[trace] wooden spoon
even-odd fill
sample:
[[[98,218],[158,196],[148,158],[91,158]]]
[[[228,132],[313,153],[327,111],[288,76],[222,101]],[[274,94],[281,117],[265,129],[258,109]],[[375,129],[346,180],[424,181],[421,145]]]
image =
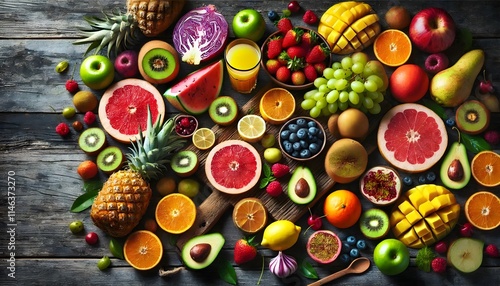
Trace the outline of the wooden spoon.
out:
[[[364,257],[361,257],[354,259],[348,267],[344,269],[332,274],[317,281],[308,285],[309,286],[316,286],[323,285],[333,280],[341,277],[347,274],[357,274],[362,273],[368,269],[370,265],[370,261],[368,258]]]

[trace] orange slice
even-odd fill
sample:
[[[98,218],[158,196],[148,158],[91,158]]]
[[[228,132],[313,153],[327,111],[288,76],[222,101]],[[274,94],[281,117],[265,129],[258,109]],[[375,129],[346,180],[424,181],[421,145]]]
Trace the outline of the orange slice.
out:
[[[266,130],[266,122],[261,116],[253,114],[243,116],[238,122],[237,127],[238,132],[242,139],[248,142],[256,142],[262,139]]]
[[[265,121],[275,125],[281,124],[285,122],[294,114],[295,110],[295,99],[293,95],[287,90],[282,88],[272,88],[265,93],[262,97],[260,101],[259,107],[261,115]]]
[[[188,230],[195,222],[197,209],[192,199],[185,195],[178,193],[172,193],[162,198],[157,204],[155,214],[156,220],[159,226],[166,232],[174,234],[179,234]]]
[[[494,187],[500,185],[500,155],[492,151],[483,151],[476,154],[473,158],[471,162],[471,171],[473,176],[477,182],[483,186],[488,187]]]
[[[233,211],[233,222],[238,228],[244,232],[249,234],[253,234],[263,229],[267,222],[267,212],[261,200],[257,198],[250,197],[242,199],[235,204]]]
[[[144,230],[140,230],[135,232],[134,232],[128,236],[123,247],[124,257],[129,264],[136,269],[141,270],[149,270],[159,264],[163,254],[163,247],[161,242],[157,235],[156,235],[150,231]]]
[[[195,146],[196,147],[201,150],[205,150],[210,148],[214,145],[215,141],[215,135],[213,131],[211,129],[207,128],[199,128],[194,132],[192,137],[192,141]]]
[[[403,32],[399,30],[393,29],[389,29],[384,31],[375,39],[373,47],[375,56],[379,61],[388,66],[394,67],[399,66],[407,62],[411,54],[412,50],[412,45],[410,40],[408,36]]]
[[[465,204],[465,213],[468,221],[478,229],[486,230],[490,230],[494,229],[500,225],[500,199],[494,194],[490,192],[484,191],[479,191],[470,196],[467,200]]]

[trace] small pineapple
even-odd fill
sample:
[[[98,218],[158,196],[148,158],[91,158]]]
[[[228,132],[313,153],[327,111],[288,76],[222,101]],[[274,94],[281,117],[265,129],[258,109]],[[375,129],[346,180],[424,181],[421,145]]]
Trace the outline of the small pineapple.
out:
[[[86,53],[95,49],[95,53],[99,52],[102,48],[107,47],[107,53],[109,57],[112,50],[117,54],[119,50],[134,43],[136,27],[138,27],[145,36],[150,37],[156,36],[167,29],[177,18],[184,6],[186,0],[127,0],[126,6],[127,10],[126,15],[119,11],[108,13],[103,13],[104,17],[88,16],[84,18],[90,26],[90,29],[83,29],[82,34],[85,38],[78,40],[73,43],[77,45],[90,43]]]
[[[131,145],[131,153],[127,153],[128,169],[114,172],[105,183],[93,203],[91,210],[91,218],[95,225],[111,236],[116,237],[121,237],[129,234],[139,222],[147,209],[152,195],[152,191],[147,180],[159,178],[166,170],[166,166],[174,152],[182,148],[185,141],[174,132],[175,118],[170,118],[162,124],[160,119],[153,127],[151,115],[148,109],[148,125],[145,137],[139,129],[139,139]]]

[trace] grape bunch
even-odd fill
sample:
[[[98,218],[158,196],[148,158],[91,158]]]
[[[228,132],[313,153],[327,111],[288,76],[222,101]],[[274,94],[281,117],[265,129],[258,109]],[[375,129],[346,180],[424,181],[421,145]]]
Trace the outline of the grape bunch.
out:
[[[375,114],[380,113],[381,109],[380,103],[384,100],[384,96],[385,88],[383,79],[372,70],[366,67],[368,57],[364,54],[360,53],[356,53],[351,56],[346,56],[342,58],[340,62],[336,61],[331,66],[324,69],[322,77],[318,77],[314,82],[315,89],[305,92],[301,106],[304,110],[308,110],[311,117],[316,118],[321,115],[328,116],[340,110],[345,110],[350,107],[356,108],[366,113]]]

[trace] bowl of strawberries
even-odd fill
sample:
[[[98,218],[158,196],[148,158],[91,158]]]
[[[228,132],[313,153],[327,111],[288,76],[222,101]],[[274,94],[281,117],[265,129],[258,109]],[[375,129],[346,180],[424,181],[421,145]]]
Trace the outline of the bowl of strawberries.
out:
[[[268,36],[261,47],[261,67],[275,83],[279,86],[289,90],[302,90],[312,88],[314,80],[318,77],[322,76],[323,70],[331,65],[331,50],[326,40],[318,33],[308,28],[298,26],[280,29]]]

